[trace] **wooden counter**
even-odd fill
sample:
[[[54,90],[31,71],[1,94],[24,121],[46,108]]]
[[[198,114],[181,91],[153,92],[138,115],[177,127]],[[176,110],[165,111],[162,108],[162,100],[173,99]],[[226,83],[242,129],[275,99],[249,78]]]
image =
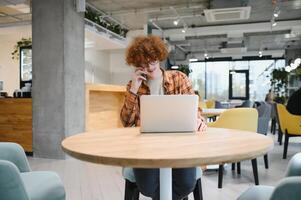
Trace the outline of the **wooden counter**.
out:
[[[97,84],[86,84],[86,131],[122,127],[119,117],[122,104],[123,104],[126,88],[123,86]],[[15,142],[19,144],[24,148],[26,152],[33,152],[32,135],[32,98],[0,98],[0,142]]]
[[[125,92],[126,92],[126,87],[124,86],[111,85],[97,84],[86,84],[86,131],[90,131],[111,128],[122,127],[120,119],[120,111],[123,104]]]
[[[19,144],[24,148],[26,152],[33,152],[32,145],[32,98],[0,98],[0,142],[15,142]]]

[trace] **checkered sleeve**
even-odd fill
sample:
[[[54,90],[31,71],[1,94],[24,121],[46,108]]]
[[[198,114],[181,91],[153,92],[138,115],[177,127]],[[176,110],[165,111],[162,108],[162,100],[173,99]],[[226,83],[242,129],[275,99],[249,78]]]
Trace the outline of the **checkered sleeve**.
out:
[[[183,94],[195,94],[193,88],[192,89],[192,84],[188,77],[186,76],[187,75],[181,72],[179,72],[179,77],[180,81],[179,81],[181,85],[180,86],[182,95]]]
[[[127,91],[126,91],[124,103],[121,110],[120,114],[120,118],[122,123],[124,127],[130,127],[134,125],[135,125],[135,121],[137,113],[139,110],[137,109],[138,105],[138,96],[130,91],[131,83],[130,81],[127,86]]]

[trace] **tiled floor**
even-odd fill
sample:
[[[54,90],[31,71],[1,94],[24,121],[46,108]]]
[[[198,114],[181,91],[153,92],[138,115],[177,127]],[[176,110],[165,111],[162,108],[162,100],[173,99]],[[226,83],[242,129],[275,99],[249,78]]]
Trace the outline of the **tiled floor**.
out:
[[[49,170],[56,171],[63,180],[67,195],[67,200],[119,200],[123,199],[124,189],[124,182],[121,173],[121,168],[117,167],[100,165],[79,161],[74,159],[60,160],[42,159],[29,157],[30,164],[33,170]],[[231,165],[227,165],[224,175],[223,186],[222,190],[217,188],[217,172],[213,171],[209,172],[205,172],[202,179],[204,200],[229,200],[236,199],[242,191],[243,191],[254,184],[251,163],[250,161],[243,161],[241,165],[241,175],[232,172],[230,168]],[[285,160],[282,159],[283,145],[281,146],[277,143],[275,143],[274,149],[269,153],[269,159],[270,167],[267,171],[264,167],[263,157],[258,157],[258,167],[260,184],[272,185],[276,185],[278,180],[282,178],[285,172],[286,167],[289,160],[295,153],[301,152],[301,138],[291,138],[289,143],[288,158]],[[150,199],[142,196],[139,199]],[[269,135],[271,137],[276,141],[276,137]],[[193,199],[192,194],[189,199]]]

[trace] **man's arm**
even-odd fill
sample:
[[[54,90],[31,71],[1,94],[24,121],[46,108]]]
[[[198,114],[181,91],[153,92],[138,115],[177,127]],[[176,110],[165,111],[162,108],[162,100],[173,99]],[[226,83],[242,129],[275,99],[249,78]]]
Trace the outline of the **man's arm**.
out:
[[[121,110],[120,114],[120,118],[122,123],[124,127],[130,127],[136,124],[135,119],[138,111],[138,95],[131,92],[130,90],[131,86],[131,82],[129,82],[127,86],[127,91],[126,91],[124,103]]]

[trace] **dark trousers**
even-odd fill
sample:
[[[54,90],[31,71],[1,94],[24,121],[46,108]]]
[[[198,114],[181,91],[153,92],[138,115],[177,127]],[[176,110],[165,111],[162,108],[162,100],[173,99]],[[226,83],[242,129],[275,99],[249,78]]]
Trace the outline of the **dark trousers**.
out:
[[[172,199],[175,200],[180,200],[189,195],[194,189],[196,182],[196,168],[180,168],[178,169],[172,169],[172,192],[173,190]],[[150,169],[134,168],[134,174],[136,179],[136,183],[140,192],[144,195],[148,197],[150,197],[154,200],[160,200],[160,196],[159,173],[159,169]]]

